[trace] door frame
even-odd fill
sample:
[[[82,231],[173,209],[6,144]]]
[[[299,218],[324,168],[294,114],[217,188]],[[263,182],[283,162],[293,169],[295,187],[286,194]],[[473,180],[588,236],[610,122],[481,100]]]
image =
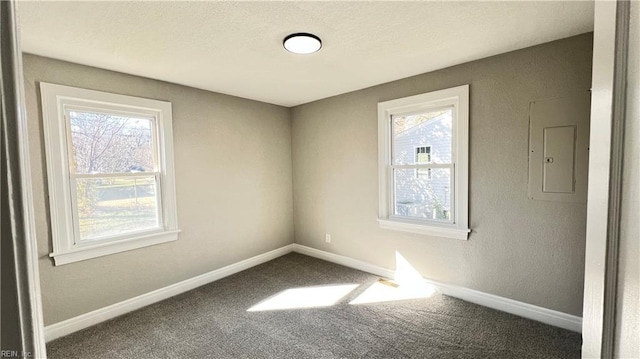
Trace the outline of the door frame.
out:
[[[620,210],[622,182],[622,163],[624,143],[624,128],[626,104],[626,81],[630,1],[595,1],[591,117],[589,175],[583,312],[583,335],[582,358],[614,358],[617,293],[618,259],[620,236]]]
[[[18,20],[15,1],[0,1],[0,23],[2,58],[1,68],[2,74],[2,143],[6,156],[5,170],[1,179],[7,181],[8,195],[1,201],[6,201],[10,212],[6,215],[10,224],[10,229],[6,230],[10,237],[1,239],[11,241],[13,264],[9,271],[14,275],[17,307],[17,330],[19,336],[20,348],[1,348],[5,350],[21,350],[21,357],[46,358],[43,315],[42,310],[37,248],[34,216],[27,121],[26,112],[22,55]]]

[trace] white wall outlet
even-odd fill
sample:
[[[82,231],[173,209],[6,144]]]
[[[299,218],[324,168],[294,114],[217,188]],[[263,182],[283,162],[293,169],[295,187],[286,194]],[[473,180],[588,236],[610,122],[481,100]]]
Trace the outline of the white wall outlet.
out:
[[[327,243],[331,243],[331,235],[329,234],[325,234],[325,242]]]

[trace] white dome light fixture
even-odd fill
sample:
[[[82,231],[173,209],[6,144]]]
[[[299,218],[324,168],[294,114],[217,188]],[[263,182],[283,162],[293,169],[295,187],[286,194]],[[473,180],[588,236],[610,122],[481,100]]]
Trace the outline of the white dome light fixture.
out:
[[[288,51],[297,54],[301,54],[305,55],[314,53],[320,50],[322,46],[322,41],[318,36],[308,33],[294,33],[284,38],[283,43],[284,48]]]

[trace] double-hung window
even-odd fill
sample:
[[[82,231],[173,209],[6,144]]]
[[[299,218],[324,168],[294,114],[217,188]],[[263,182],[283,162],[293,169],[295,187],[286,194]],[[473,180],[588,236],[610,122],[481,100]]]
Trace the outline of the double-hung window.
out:
[[[42,104],[49,189],[53,251],[50,255],[58,265],[176,240],[178,234],[174,183],[171,104],[167,102],[51,84],[41,83]]]
[[[470,231],[468,227],[468,168],[469,86],[465,85],[457,87],[384,102],[378,104],[379,139],[379,224],[383,228],[466,240]]]

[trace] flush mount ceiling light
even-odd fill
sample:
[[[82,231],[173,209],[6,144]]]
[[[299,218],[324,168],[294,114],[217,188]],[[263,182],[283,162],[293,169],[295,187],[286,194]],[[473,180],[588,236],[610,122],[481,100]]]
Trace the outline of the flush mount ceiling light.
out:
[[[315,35],[308,33],[294,33],[284,38],[283,43],[284,48],[288,51],[297,54],[310,54],[319,51],[322,46],[321,39]]]

